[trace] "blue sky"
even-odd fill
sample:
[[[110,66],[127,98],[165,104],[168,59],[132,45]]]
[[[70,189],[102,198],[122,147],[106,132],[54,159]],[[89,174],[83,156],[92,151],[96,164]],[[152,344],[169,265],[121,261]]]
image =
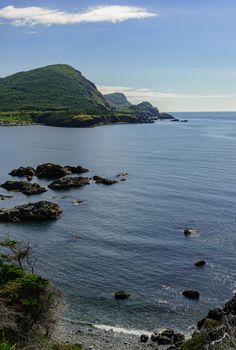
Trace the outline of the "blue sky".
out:
[[[123,91],[133,103],[148,100],[164,111],[207,111],[236,110],[236,0],[230,0],[145,0],[76,0],[42,1],[30,0],[12,1],[0,0],[0,76],[5,76],[19,71],[56,63],[67,63],[80,70],[86,77],[95,82],[102,92]]]

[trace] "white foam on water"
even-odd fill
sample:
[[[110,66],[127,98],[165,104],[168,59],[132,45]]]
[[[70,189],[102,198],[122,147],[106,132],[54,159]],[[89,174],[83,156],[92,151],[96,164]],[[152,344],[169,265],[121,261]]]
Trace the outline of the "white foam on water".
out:
[[[144,331],[140,330],[130,329],[119,327],[115,327],[106,325],[98,324],[93,324],[93,328],[94,326],[95,328],[107,331],[112,331],[116,333],[123,333],[131,335],[135,335],[140,336],[142,334],[146,334],[150,336],[151,336],[152,332]]]

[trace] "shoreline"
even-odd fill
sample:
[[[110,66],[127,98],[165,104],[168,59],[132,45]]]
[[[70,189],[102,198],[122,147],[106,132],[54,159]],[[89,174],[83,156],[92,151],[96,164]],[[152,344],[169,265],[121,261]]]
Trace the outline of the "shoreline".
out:
[[[81,344],[83,346],[83,350],[133,350],[156,349],[158,345],[158,349],[165,350],[171,345],[162,346],[154,342],[150,341],[143,343],[140,340],[140,336],[144,334],[150,337],[153,333],[153,332],[143,330],[127,329],[120,327],[115,327],[104,325],[95,325],[67,319],[60,319],[53,335],[56,339],[64,342]],[[185,334],[186,340],[191,337],[190,332]],[[158,333],[164,330],[162,329],[158,329]]]

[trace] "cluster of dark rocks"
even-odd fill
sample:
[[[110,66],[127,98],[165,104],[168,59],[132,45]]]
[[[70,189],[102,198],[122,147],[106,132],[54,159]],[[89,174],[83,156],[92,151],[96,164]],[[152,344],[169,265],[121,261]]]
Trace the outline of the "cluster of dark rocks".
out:
[[[144,343],[151,342],[157,343],[159,345],[169,345],[168,350],[176,350],[180,348],[184,342],[185,341],[185,337],[182,333],[176,332],[171,329],[167,329],[160,333],[156,331],[152,334],[150,339],[148,335],[144,334],[143,333],[140,337],[140,342]]]
[[[37,176],[38,178],[53,179],[58,179],[67,175],[76,174],[81,174],[89,171],[89,169],[84,168],[80,166],[63,166],[58,164],[48,163],[44,163],[40,165],[36,167],[36,169],[32,167],[22,167],[15,169],[12,170],[8,175],[20,177]]]
[[[48,188],[55,190],[84,187],[83,186],[90,184],[92,180],[98,184],[111,185],[119,182],[118,181],[109,179],[99,176],[94,176],[93,178],[78,176],[73,176],[76,174],[82,174],[87,172],[90,170],[80,166],[63,166],[58,164],[48,163],[43,163],[35,168],[31,167],[20,167],[11,171],[9,175],[16,177],[24,177],[29,181],[7,181],[0,186],[8,191],[20,192],[26,195],[34,195],[43,193],[47,191],[47,189],[37,183],[31,183],[34,176],[49,180],[54,180],[48,186]],[[41,201],[34,203],[30,203],[12,208],[7,209],[5,208],[0,209],[0,221],[10,222],[14,223],[24,221],[57,219],[60,215],[62,211],[57,204],[47,201]],[[0,200],[4,200],[8,198],[12,198],[12,196],[0,195]],[[124,174],[119,174],[117,177],[129,175],[126,173]],[[77,204],[81,202],[78,200]]]
[[[98,184],[110,185],[118,183],[118,180],[113,180],[103,177],[96,175],[92,179],[87,177],[71,177],[68,175],[81,174],[88,172],[90,170],[80,166],[64,166],[57,164],[49,163],[45,163],[40,165],[35,169],[32,167],[21,167],[13,170],[8,174],[12,176],[22,177],[26,177],[28,181],[31,181],[33,176],[49,180],[56,180],[47,187],[54,189],[60,189],[74,187],[80,187],[89,184],[89,180],[94,180]],[[14,181],[16,182],[6,183],[1,186],[9,190],[15,190],[27,194],[36,194],[36,187],[35,184],[28,184],[26,182]],[[126,172],[122,174],[118,174],[117,177],[124,177],[128,175]],[[20,189],[24,188],[25,193]],[[119,180],[124,182],[124,179]],[[9,186],[7,188],[3,186]],[[35,193],[29,193],[34,191]]]

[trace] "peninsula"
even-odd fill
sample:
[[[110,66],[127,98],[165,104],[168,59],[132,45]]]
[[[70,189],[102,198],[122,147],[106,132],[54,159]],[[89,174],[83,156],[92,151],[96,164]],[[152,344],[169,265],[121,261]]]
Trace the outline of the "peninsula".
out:
[[[156,119],[161,119],[165,118],[165,114],[160,114],[158,108],[153,107],[150,103],[144,102],[137,105],[132,105],[123,94],[117,93],[103,96],[92,82],[85,78],[79,71],[68,65],[64,64],[56,64],[24,72],[20,72],[4,78],[0,78],[0,125],[4,126],[19,125],[25,125],[34,123],[38,123],[52,126],[71,127],[87,127],[110,124],[121,123],[151,123]]]

